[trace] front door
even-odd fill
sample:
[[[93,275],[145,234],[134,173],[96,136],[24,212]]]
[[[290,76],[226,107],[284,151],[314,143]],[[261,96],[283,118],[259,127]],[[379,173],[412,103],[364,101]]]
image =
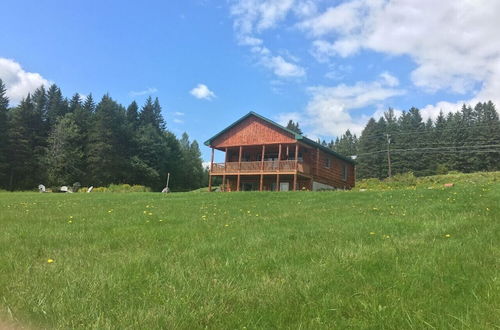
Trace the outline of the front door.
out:
[[[280,182],[280,191],[289,191],[289,182]]]

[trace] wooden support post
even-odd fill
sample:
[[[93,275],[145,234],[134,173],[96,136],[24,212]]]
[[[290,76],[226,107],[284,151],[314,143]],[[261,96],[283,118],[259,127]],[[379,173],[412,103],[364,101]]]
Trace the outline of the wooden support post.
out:
[[[264,173],[263,175],[264,169],[264,163],[265,149],[265,145],[262,146],[261,164],[261,171],[260,182],[259,191],[262,191],[263,189],[263,179]]]
[[[278,161],[277,173],[276,184],[276,191],[280,191],[280,185],[279,181],[280,175],[280,166],[282,155],[282,144],[279,144]]]
[[[225,152],[224,167],[223,177],[222,182],[223,190],[225,193],[226,189],[226,176],[227,164],[227,160],[228,148],[225,148]]]
[[[211,147],[211,161],[209,171],[209,182],[208,191],[211,192],[212,186],[212,172],[213,168],[214,154],[214,149],[215,148]]]
[[[319,165],[320,159],[320,153],[319,148],[316,148],[316,174],[318,177],[319,171],[320,163]]]
[[[237,183],[237,187],[236,191],[240,191],[240,176],[241,166],[242,150],[242,146],[240,146],[239,149],[238,167]]]
[[[299,145],[300,144],[296,143],[295,152],[295,167],[293,183],[293,191],[296,191],[297,181],[298,163],[298,159]]]

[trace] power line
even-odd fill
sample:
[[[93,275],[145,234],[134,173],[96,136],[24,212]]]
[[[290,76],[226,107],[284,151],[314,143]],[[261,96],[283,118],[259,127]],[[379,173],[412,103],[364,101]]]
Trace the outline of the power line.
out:
[[[485,145],[463,146],[446,147],[428,148],[419,148],[397,149],[392,149],[391,152],[400,152],[421,151],[432,151],[432,150],[440,152],[458,152],[463,151],[462,148],[500,148],[500,144],[494,144],[492,145]],[[384,153],[388,151],[386,150],[379,150],[377,151],[354,155],[352,155],[357,157],[360,156],[373,154]],[[500,152],[500,149],[496,150],[497,149],[493,149],[494,152]],[[480,151],[486,150],[484,149],[477,149]],[[444,149],[446,150],[441,150]]]
[[[422,127],[421,129],[412,131],[400,132],[396,131],[389,133],[392,135],[402,135],[421,134],[438,133],[444,131],[453,131],[460,130],[462,133],[464,129],[490,128],[497,129],[499,125],[486,124],[488,125],[478,125],[466,126],[462,126],[451,128],[438,128],[434,127],[431,129],[435,131],[430,131],[426,128]],[[365,135],[361,134],[358,139],[364,138],[363,139],[371,137],[376,137],[383,138],[386,133],[378,133],[374,134]]]

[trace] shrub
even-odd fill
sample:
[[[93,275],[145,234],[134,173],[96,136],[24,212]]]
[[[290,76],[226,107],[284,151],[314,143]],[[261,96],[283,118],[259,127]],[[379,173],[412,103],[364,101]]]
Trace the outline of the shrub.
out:
[[[151,192],[151,189],[148,187],[140,185],[118,184],[112,184],[107,187],[95,187],[92,192],[109,192],[118,193],[137,192]]]

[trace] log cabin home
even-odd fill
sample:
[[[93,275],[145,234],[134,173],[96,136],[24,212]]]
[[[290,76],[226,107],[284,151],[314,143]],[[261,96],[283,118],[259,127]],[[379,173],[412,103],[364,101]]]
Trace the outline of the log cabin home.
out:
[[[333,189],[351,189],[355,184],[355,164],[353,160],[338,153],[308,138],[253,112],[250,112],[205,142],[212,150],[210,168],[209,191],[212,191],[212,184],[214,176],[222,178],[221,191],[251,191],[255,190],[264,191],[312,190]],[[214,163],[214,155],[215,149],[224,152],[224,163]]]

